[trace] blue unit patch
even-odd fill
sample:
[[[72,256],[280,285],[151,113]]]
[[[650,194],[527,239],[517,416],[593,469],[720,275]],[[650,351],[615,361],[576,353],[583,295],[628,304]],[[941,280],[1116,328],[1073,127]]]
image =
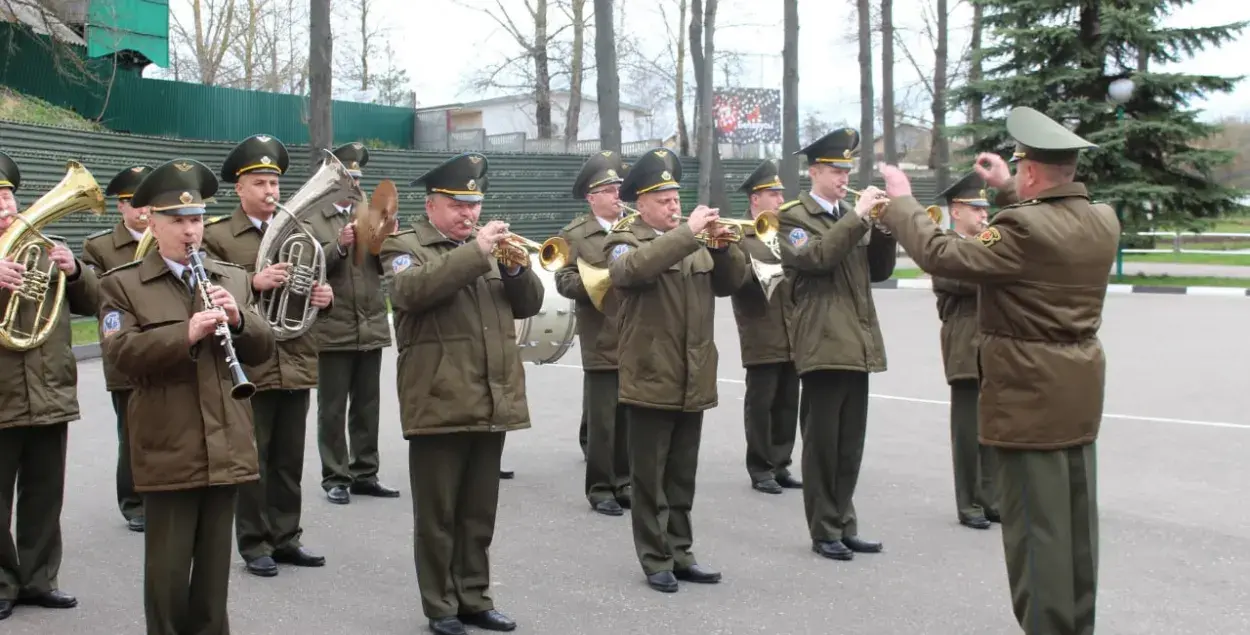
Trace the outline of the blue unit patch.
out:
[[[393,272],[398,273],[408,268],[411,264],[411,257],[406,254],[401,254],[394,259],[392,264]]]
[[[101,322],[101,329],[103,337],[108,337],[113,335],[119,331],[121,327],[121,315],[119,311],[114,310],[106,313]]]
[[[808,236],[804,229],[795,227],[789,234],[788,237],[789,242],[795,247],[802,247],[808,240]]]
[[[618,244],[612,249],[611,254],[611,259],[614,261],[618,259],[622,256],[629,251],[630,247],[628,244]]]

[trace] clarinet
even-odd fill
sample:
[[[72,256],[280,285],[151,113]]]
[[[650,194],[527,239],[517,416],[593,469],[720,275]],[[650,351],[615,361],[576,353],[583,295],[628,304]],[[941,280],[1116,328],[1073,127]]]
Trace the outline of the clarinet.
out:
[[[219,322],[216,326],[215,334],[224,349],[225,358],[231,374],[233,386],[231,390],[231,397],[237,400],[245,400],[251,397],[256,391],[256,386],[247,379],[235,351],[229,325],[224,322]],[[209,280],[203,265],[203,261],[197,249],[193,246],[188,246],[187,252],[190,268],[203,305],[205,310],[211,310],[215,308],[210,299],[207,290]]]

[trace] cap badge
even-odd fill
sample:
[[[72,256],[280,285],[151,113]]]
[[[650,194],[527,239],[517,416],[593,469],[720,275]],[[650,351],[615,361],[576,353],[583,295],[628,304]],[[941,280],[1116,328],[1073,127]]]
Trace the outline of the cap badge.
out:
[[[185,162],[177,162],[172,165],[179,171],[182,172],[186,172],[191,170],[193,166],[189,163]]]
[[[613,169],[608,169],[606,173],[606,175],[610,178],[616,178],[617,176],[617,172]]]
[[[259,141],[263,143],[268,143],[271,139],[272,138],[266,135],[257,135],[255,138]]]
[[[137,173],[143,172],[145,168],[141,166],[131,167],[130,169],[132,172]]]
[[[474,179],[470,179],[467,183],[466,188],[467,186],[467,189],[472,191],[476,191],[476,182]]]
[[[471,164],[475,165],[481,162],[482,157],[478,155],[470,155],[468,158]]]
[[[662,180],[667,181],[673,180],[670,172],[666,170],[662,172],[660,176]]]
[[[362,144],[358,142],[354,142],[352,145],[353,148],[357,150],[361,150],[364,146]]]
[[[260,159],[260,163],[264,165],[271,165],[272,163],[270,157],[266,156],[262,156]]]
[[[188,205],[194,200],[192,195],[188,192],[184,191],[180,196],[179,199],[184,205]]]
[[[606,150],[601,152],[601,156],[608,157],[612,156],[612,151],[608,150]]]
[[[848,159],[852,157],[852,150],[850,149],[845,149],[843,152],[843,157]]]

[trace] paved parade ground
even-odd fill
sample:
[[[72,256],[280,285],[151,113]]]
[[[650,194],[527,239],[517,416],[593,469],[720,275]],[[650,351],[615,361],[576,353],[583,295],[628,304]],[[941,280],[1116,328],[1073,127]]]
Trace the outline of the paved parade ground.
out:
[[[933,293],[919,290],[881,290],[874,292],[884,329],[889,371],[873,377],[866,457],[855,500],[862,537],[884,541],[884,554],[857,554],[853,562],[830,562],[811,553],[799,491],[770,495],[752,491],[743,463],[742,384],[736,329],[728,300],[717,305],[720,405],[706,416],[693,517],[697,559],[725,573],[721,585],[684,585],[673,595],[648,590],[634,555],[628,518],[593,514],[582,494],[583,464],[577,441],[581,388],[576,347],[556,365],[526,368],[533,429],[508,436],[503,466],[516,470],[516,479],[503,482],[492,566],[496,606],[520,623],[517,633],[586,634],[996,634],[1018,632],[1011,611],[998,524],[983,532],[959,526],[954,509],[946,400]],[[1104,634],[1250,633],[1250,465],[1250,299],[1115,294],[1109,297],[1102,337],[1109,356],[1108,395],[1098,457],[1101,545],[1098,633]],[[350,506],[331,505],[321,492],[314,412],[310,412],[304,481],[304,544],[329,560],[323,569],[283,567],[276,579],[249,576],[235,554],[230,608],[235,635],[384,635],[428,632],[421,614],[412,555],[411,498],[394,388],[394,348],[383,364],[382,481],[403,491],[402,499],[354,498]],[[71,425],[64,526],[65,550],[60,587],[81,600],[77,609],[59,611],[21,606],[0,628],[7,635],[142,634],[142,535],[127,531],[114,497],[115,426],[98,359],[79,365],[82,420]]]

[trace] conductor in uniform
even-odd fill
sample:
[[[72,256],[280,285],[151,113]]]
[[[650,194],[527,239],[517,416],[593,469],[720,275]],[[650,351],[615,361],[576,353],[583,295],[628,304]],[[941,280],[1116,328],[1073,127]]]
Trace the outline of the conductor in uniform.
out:
[[[114,227],[88,236],[82,246],[82,261],[98,275],[132,261],[138,244],[149,224],[149,208],[132,206],[132,196],[142,180],[153,170],[150,166],[139,165],[120,170],[106,186],[105,195],[116,197],[116,203],[121,219]],[[115,370],[106,357],[102,362],[106,385],[111,397],[117,421],[118,453],[116,472],[116,489],[119,508],[131,531],[140,532],[144,531],[145,521],[141,496],[135,492],[131,472],[126,416],[128,399],[132,391],[127,378]]]
[[[855,129],[843,128],[831,132],[799,151],[807,155],[811,189],[781,207],[779,242],[782,263],[793,284],[793,355],[802,386],[800,431],[803,439],[802,469],[805,510],[814,553],[833,560],[851,560],[855,553],[874,553],[882,551],[882,543],[861,537],[853,499],[863,456],[868,416],[870,374],[886,370],[886,354],[870,285],[892,276],[896,258],[896,242],[862,215],[868,203],[861,198],[852,209],[843,199],[861,136]]]
[[[199,249],[203,232],[204,199],[214,195],[219,184],[209,167],[189,159],[177,159],[158,167],[145,178],[132,199],[136,206],[149,207],[156,213],[151,222],[158,247],[139,260],[111,270],[101,280],[101,344],[103,357],[133,383],[133,398],[129,403],[129,427],[136,488],[143,493],[147,519],[144,566],[144,605],[148,635],[230,634],[227,609],[235,497],[240,485],[259,479],[258,460],[252,429],[252,409],[246,400],[231,399],[232,382],[224,347],[215,331],[224,321],[239,361],[256,365],[274,354],[273,331],[253,308],[247,272],[242,267],[201,257],[205,287],[193,273],[188,249]],[[215,308],[203,306],[205,296]]]
[[[699,204],[682,224],[679,191],[682,165],[673,151],[659,148],[647,152],[629,169],[621,186],[621,200],[636,202],[638,215],[624,228],[609,234],[604,246],[612,284],[621,304],[617,314],[620,402],[626,405],[633,496],[631,514],[635,551],[649,587],[662,592],[677,592],[679,580],[701,583],[719,583],[722,574],[698,563],[694,553],[691,515],[694,499],[703,414],[718,404],[717,379],[718,354],[714,338],[715,297],[729,297],[741,285],[745,275],[745,260],[738,246],[726,240],[732,229],[716,223],[718,211]],[[706,247],[696,236],[706,231]]]
[[[378,447],[380,411],[380,377],[383,349],[391,345],[391,332],[382,284],[383,274],[379,257],[368,252],[368,247],[357,244],[354,222],[354,206],[348,201],[330,204],[309,219],[313,235],[321,241],[326,260],[326,280],[335,293],[334,302],[324,316],[319,316],[314,332],[319,344],[317,380],[318,445],[321,462],[322,487],[331,503],[348,504],[352,494],[396,499],[401,493],[381,483],[378,478],[380,462]],[[344,144],[333,151],[357,184],[369,159],[368,149],[360,142]]]
[[[250,573],[266,578],[278,575],[277,563],[306,567],[324,567],[325,559],[302,545],[301,509],[302,505],[301,483],[304,462],[306,419],[310,404],[310,390],[317,386],[317,338],[311,332],[276,344],[274,356],[244,368],[257,390],[251,401],[261,479],[241,487],[237,497],[236,524],[237,547]],[[271,264],[261,271],[254,271],[260,244],[280,198],[280,176],[285,173],[290,161],[285,146],[275,137],[256,135],[241,141],[229,154],[221,167],[221,181],[232,183],[241,203],[230,216],[204,224],[203,247],[211,257],[246,268],[255,294],[276,289],[288,283],[288,263]],[[328,284],[313,287],[311,304],[321,310],[331,305],[334,293]]]
[[[617,302],[610,292],[604,295],[602,311],[594,305],[582,279],[577,262],[581,260],[601,270],[607,266],[603,245],[613,224],[621,218],[619,195],[624,169],[620,155],[612,150],[593,154],[584,164],[573,186],[573,196],[588,201],[590,212],[574,220],[560,231],[559,235],[567,241],[571,251],[568,264],[554,274],[557,293],[576,302],[576,320],[584,373],[583,392],[583,409],[588,428],[586,448],[585,493],[592,510],[604,515],[621,516],[631,504],[627,427],[623,408],[618,401],[617,341],[616,322]]]
[[[783,280],[777,281],[770,296],[765,293],[753,269],[747,266],[745,283],[731,296],[734,315],[738,329],[741,359],[745,370],[744,422],[746,442],[746,468],[754,490],[770,494],[781,494],[785,488],[797,489],[803,486],[789,471],[799,420],[800,381],[794,365],[790,342],[793,314],[790,285]],[[784,202],[784,185],[780,179],[776,163],[770,160],[760,164],[738,188],[748,196],[752,220],[765,211],[776,211]],[[747,228],[741,247],[750,260],[780,266],[775,244],[771,246],[755,234],[754,228]]]
[[[414,221],[412,228],[387,238],[380,253],[388,274],[398,351],[397,385],[403,434],[408,443],[415,532],[414,555],[423,611],[434,634],[461,635],[467,624],[494,631],[514,631],[517,623],[496,609],[490,586],[489,548],[493,539],[498,500],[500,463],[506,432],[530,428],[525,375],[515,335],[515,322],[540,312],[545,291],[540,278],[528,266],[528,261],[505,264],[492,252],[508,236],[506,223],[492,220],[475,232],[481,210],[488,160],[476,152],[454,156],[412,182],[426,188],[425,217]]]
[[[58,321],[43,344],[23,352],[0,347],[0,503],[5,520],[0,535],[0,620],[10,617],[16,604],[63,609],[75,608],[78,599],[58,589],[58,577],[63,553],[60,521],[64,495],[68,424],[81,418],[77,398],[77,368],[71,345],[71,315],[96,316],[98,303],[98,280],[95,272],[81,264],[59,240],[48,255],[66,281],[65,295]],[[21,185],[20,169],[8,155],[0,151],[0,232],[7,231],[20,211],[15,193]],[[6,259],[0,261],[0,307],[17,300],[14,292],[22,287],[26,270],[22,264]],[[17,324],[30,325],[35,317],[35,302],[20,301]],[[54,291],[49,287],[46,297],[50,305]]]
[[[976,529],[989,529],[992,521],[999,521],[994,484],[996,466],[993,460],[993,449],[979,444],[977,433],[977,412],[979,393],[977,302],[979,285],[963,280],[932,275],[932,286],[937,299],[937,312],[942,323],[940,341],[945,375],[950,388],[950,426],[955,498],[958,520],[962,525]],[[985,229],[989,204],[983,177],[972,171],[938,195],[947,203],[953,226],[945,234],[971,240]]]
[[[1004,549],[1015,617],[1024,632],[1034,635],[1059,633],[1089,635],[1095,632],[1098,544],[1095,447],[1104,403],[1106,357],[1098,335],[1110,270],[1119,242],[1120,225],[1110,205],[1092,203],[1085,185],[1075,180],[1079,151],[1096,146],[1034,109],[1018,106],[1007,116],[1007,131],[1016,142],[1014,178],[1002,158],[989,152],[979,155],[975,169],[998,193],[1003,206],[986,229],[972,240],[946,235],[928,219],[912,195],[907,177],[892,165],[881,168],[891,205],[880,216],[921,269],[936,275],[980,284],[979,312],[981,381],[979,420],[980,442],[996,447]],[[880,201],[881,192],[875,190],[864,197]]]

